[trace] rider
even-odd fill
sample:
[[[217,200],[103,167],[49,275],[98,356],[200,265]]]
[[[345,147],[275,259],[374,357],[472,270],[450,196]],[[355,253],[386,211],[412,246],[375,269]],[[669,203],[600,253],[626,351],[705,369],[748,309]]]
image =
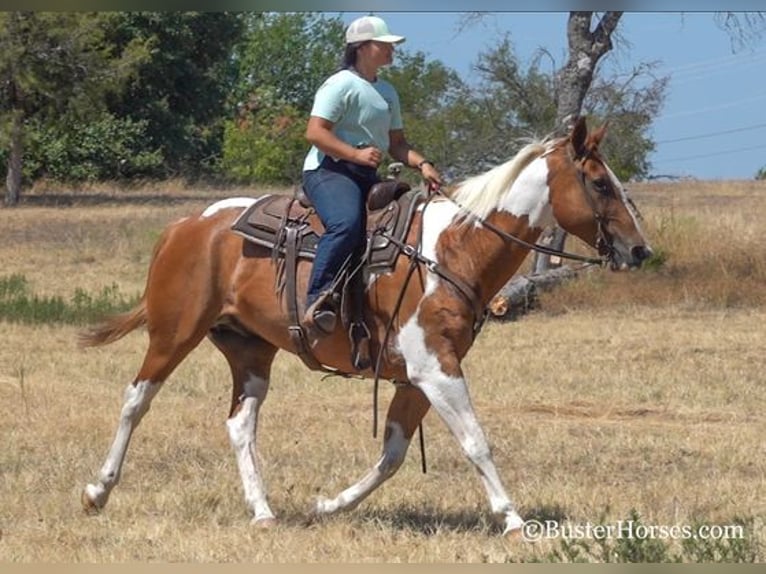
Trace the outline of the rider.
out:
[[[346,46],[340,70],[325,80],[316,93],[305,136],[312,145],[304,161],[303,186],[326,229],[319,241],[309,283],[304,321],[307,327],[326,335],[335,328],[337,310],[331,297],[333,281],[347,259],[363,247],[366,196],[371,186],[378,181],[377,170],[386,150],[394,159],[420,171],[429,186],[441,185],[441,176],[432,163],[412,148],[405,138],[398,94],[392,85],[378,77],[378,68],[392,63],[394,46],[405,41],[404,37],[391,34],[386,23],[380,17],[366,16],[352,22],[346,30]]]

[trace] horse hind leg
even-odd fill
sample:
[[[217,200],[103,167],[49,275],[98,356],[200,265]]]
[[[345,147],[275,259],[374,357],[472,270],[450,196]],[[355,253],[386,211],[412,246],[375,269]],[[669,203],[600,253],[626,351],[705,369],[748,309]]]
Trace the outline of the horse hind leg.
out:
[[[256,336],[245,334],[224,327],[211,330],[210,338],[227,359],[231,370],[233,383],[232,389],[231,406],[226,424],[228,433],[234,452],[243,485],[245,500],[252,517],[252,524],[265,528],[273,526],[276,522],[275,516],[268,503],[256,447],[257,428],[259,412],[268,392],[271,367],[277,348]]]
[[[105,506],[113,489],[119,482],[126,453],[133,433],[150,407],[152,401],[164,382],[175,368],[204,337],[205,329],[201,329],[199,325],[185,336],[176,330],[177,323],[168,323],[164,330],[150,328],[150,342],[142,366],[133,382],[126,389],[116,433],[104,463],[99,472],[96,482],[87,484],[82,493],[81,500],[84,510],[89,513],[96,513]]]
[[[373,468],[360,480],[332,499],[319,498],[316,502],[315,515],[330,515],[341,511],[353,509],[384,482],[395,474],[403,462],[413,435],[429,408],[430,402],[419,389],[409,384],[402,384],[397,386],[387,413],[382,455]]]
[[[112,491],[119,481],[125,456],[132,434],[145,414],[149,409],[151,401],[159,390],[161,383],[150,380],[138,379],[127,387],[118,425],[115,436],[104,463],[99,472],[97,481],[86,485],[82,493],[81,500],[84,510],[89,513],[96,513],[105,506]]]

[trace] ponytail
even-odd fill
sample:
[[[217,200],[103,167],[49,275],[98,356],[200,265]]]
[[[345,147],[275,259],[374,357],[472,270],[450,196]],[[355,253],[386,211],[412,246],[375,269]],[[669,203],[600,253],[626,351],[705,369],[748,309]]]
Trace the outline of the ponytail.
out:
[[[358,49],[366,42],[364,41],[360,42],[356,42],[345,45],[345,50],[341,62],[340,69],[352,69],[355,67],[357,60],[357,55]]]

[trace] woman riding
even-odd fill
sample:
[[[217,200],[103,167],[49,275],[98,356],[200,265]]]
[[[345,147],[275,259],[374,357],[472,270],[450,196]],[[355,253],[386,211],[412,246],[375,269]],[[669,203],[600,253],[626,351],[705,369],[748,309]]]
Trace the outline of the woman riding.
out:
[[[326,79],[316,93],[305,136],[312,145],[304,163],[303,186],[325,227],[325,232],[319,240],[308,288],[304,325],[319,334],[328,334],[335,329],[337,311],[332,296],[333,282],[345,262],[363,246],[365,231],[365,202],[368,191],[378,180],[377,171],[386,150],[392,158],[420,171],[429,186],[441,185],[441,176],[432,163],[410,146],[404,134],[398,94],[392,85],[378,77],[378,69],[393,62],[394,46],[405,41],[404,37],[391,34],[382,18],[367,15],[352,22],[346,30],[346,45],[341,70]]]

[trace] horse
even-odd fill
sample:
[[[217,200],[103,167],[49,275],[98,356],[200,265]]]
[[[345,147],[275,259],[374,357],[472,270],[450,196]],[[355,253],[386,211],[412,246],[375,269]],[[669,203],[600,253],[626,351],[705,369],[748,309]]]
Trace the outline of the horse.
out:
[[[387,412],[381,457],[363,477],[333,498],[318,498],[310,515],[319,517],[353,509],[400,468],[414,433],[431,407],[437,412],[481,477],[493,516],[501,523],[505,534],[517,533],[524,524],[500,478],[485,433],[477,420],[461,363],[474,342],[482,311],[519,268],[543,229],[555,223],[599,251],[602,260],[615,270],[639,267],[653,253],[640,226],[637,210],[599,151],[607,124],[590,131],[582,118],[565,135],[530,142],[506,162],[433,195],[416,210],[407,241],[411,257],[402,254],[391,271],[369,276],[364,286],[365,303],[371,315],[371,346],[385,345],[384,359],[360,372],[349,358],[349,340],[341,328],[312,342],[312,351],[320,364],[371,379],[375,374],[396,384]],[[226,426],[243,484],[244,496],[254,526],[271,527],[277,519],[268,502],[256,453],[257,419],[269,389],[271,366],[279,349],[295,353],[284,302],[274,287],[279,267],[271,251],[231,232],[232,222],[256,199],[237,197],[219,201],[196,214],[168,224],[155,245],[142,298],[133,310],[112,317],[80,334],[83,347],[109,344],[144,325],[148,333],[148,345],[138,373],[127,387],[116,433],[97,479],[82,489],[83,509],[91,513],[102,510],[120,477],[130,439],[160,388],[180,362],[207,336],[228,361],[232,377],[231,401]],[[311,261],[299,262],[297,291],[305,293]]]

